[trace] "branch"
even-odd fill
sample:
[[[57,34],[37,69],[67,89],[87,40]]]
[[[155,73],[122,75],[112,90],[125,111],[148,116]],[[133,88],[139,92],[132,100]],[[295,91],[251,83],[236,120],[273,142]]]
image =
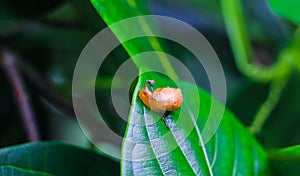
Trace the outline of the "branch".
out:
[[[38,141],[40,137],[40,136],[39,132],[34,113],[31,106],[30,99],[24,84],[18,69],[17,66],[17,59],[14,53],[6,48],[0,48],[0,53],[1,65],[3,69],[6,73],[13,89],[15,94],[16,101],[18,104],[21,115],[27,134],[28,140],[31,141]]]
[[[277,80],[275,80],[272,82],[270,91],[266,101],[263,103],[255,116],[253,121],[250,127],[249,126],[249,130],[251,133],[256,135],[256,134],[260,133],[261,130],[266,121],[274,109],[278,102],[281,96],[281,92],[282,92],[289,79],[288,80],[289,76],[287,75],[282,78]]]

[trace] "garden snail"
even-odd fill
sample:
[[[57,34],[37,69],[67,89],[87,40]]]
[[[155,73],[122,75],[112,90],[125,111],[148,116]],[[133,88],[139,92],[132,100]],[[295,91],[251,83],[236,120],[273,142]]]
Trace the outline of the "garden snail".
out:
[[[182,94],[180,89],[166,87],[168,88],[159,88],[155,90],[152,93],[147,87],[147,83],[149,83],[152,87],[154,84],[154,80],[147,80],[145,84],[144,88],[141,89],[138,96],[146,106],[152,110],[152,111],[157,112],[173,111],[181,107],[182,101]]]

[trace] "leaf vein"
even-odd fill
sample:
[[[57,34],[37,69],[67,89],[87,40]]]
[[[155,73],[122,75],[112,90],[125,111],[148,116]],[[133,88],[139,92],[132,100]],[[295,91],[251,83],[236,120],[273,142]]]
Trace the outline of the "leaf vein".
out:
[[[202,147],[203,151],[202,149],[204,155],[207,167],[211,176],[213,176],[213,174],[212,169],[211,169],[209,160],[207,152],[205,146],[201,133],[199,129],[196,121],[194,117],[194,114],[190,111],[191,110],[187,108],[190,115],[191,119],[193,122],[194,126],[196,129],[197,133],[199,137],[200,144],[198,144]]]

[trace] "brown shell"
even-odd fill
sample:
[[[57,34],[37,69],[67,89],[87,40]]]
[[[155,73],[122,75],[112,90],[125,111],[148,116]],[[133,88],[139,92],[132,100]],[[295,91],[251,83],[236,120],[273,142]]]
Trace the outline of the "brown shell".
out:
[[[172,88],[159,88],[154,91],[155,92],[151,92],[146,88],[144,88],[140,91],[139,96],[141,100],[142,100],[144,104],[152,110],[156,112],[169,111],[173,111],[177,109],[181,106],[182,102],[182,94],[180,89]]]

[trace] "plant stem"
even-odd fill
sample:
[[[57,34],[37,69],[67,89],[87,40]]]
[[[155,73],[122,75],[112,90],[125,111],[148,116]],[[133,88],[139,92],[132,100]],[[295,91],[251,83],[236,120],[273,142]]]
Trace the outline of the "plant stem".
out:
[[[38,128],[34,114],[30,103],[30,99],[22,79],[18,69],[17,67],[16,58],[15,54],[8,50],[9,49],[1,48],[1,56],[2,66],[7,75],[10,82],[14,90],[16,101],[18,103],[21,115],[27,134],[28,140],[31,141],[38,141],[40,138],[40,136]]]
[[[253,121],[250,127],[249,126],[249,131],[253,134],[258,134],[261,130],[263,126],[267,119],[268,118],[278,102],[281,96],[281,93],[287,82],[289,77],[289,74],[281,79],[280,79],[273,81],[271,85],[271,89],[267,98],[267,99],[260,108],[256,115],[255,116]]]
[[[278,58],[276,62],[271,66],[267,67],[261,67],[256,65],[252,63],[252,50],[250,41],[247,32],[245,22],[243,17],[241,4],[239,0],[222,0],[222,8],[226,26],[234,55],[235,61],[239,70],[247,77],[254,81],[261,82],[271,82],[271,89],[268,96],[266,101],[262,105],[254,118],[253,122],[249,129],[251,133],[256,134],[260,132],[263,125],[280,99],[280,95],[289,77],[289,73],[292,71],[291,63],[296,60],[296,57],[291,57],[291,53],[289,48],[284,50],[280,53]]]
[[[272,80],[279,75],[280,70],[284,67],[288,64],[283,60],[279,58],[272,66],[268,67],[261,67],[251,63],[253,57],[252,52],[251,44],[248,36],[245,23],[242,12],[242,8],[239,0],[222,0],[222,5],[223,13],[227,30],[231,44],[237,66],[240,71],[246,76],[251,79],[255,81],[264,82],[268,82]]]

